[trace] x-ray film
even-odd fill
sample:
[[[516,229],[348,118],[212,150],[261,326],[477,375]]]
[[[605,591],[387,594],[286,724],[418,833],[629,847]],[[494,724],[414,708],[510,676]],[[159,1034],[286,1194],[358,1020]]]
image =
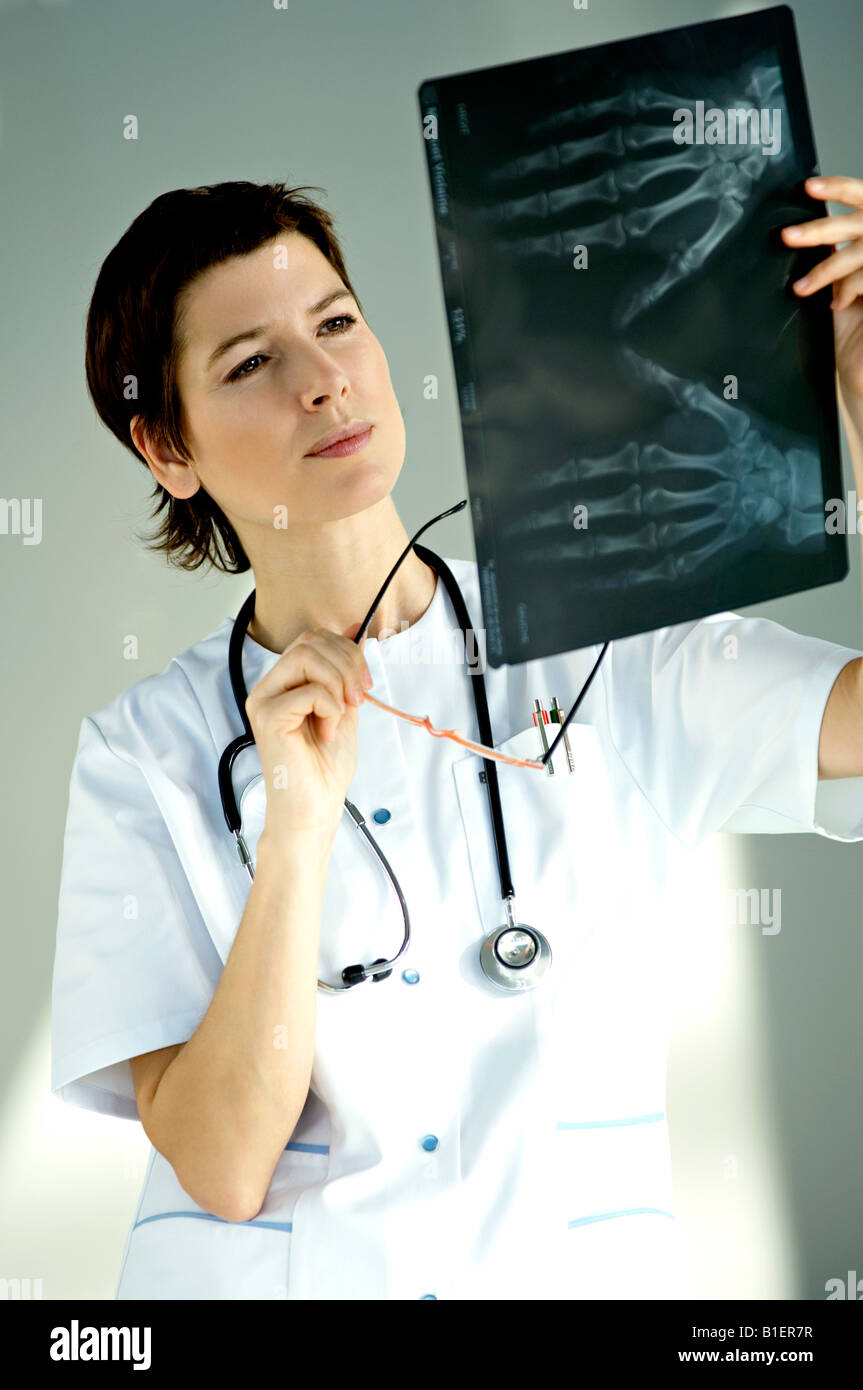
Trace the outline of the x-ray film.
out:
[[[793,251],[780,240],[782,226],[826,215],[825,205],[806,195],[802,181],[818,170],[791,10],[785,6],[604,45],[428,80],[418,93],[462,426],[489,662],[494,666],[539,658],[833,582],[847,574],[846,537],[827,524],[829,499],[842,496],[830,288],[808,299],[796,296],[790,284],[829,252],[824,246]]]

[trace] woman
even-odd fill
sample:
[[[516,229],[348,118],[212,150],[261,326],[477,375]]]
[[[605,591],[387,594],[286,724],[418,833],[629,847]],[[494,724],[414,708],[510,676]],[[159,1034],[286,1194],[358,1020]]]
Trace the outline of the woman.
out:
[[[240,650],[253,743],[236,757],[231,776],[254,876],[251,886],[224,820],[218,777],[219,755],[243,730],[228,665],[231,620],[83,721],[70,791],[54,978],[53,1092],[74,1103],[141,1121],[154,1147],[119,1279],[118,1298],[663,1298],[680,1294],[665,1109],[669,892],[685,850],[716,829],[793,827],[858,840],[854,825],[814,819],[821,716],[837,676],[859,653],[731,613],[631,638],[611,649],[569,728],[574,776],[560,747],[552,774],[496,761],[518,919],[548,936],[555,958],[540,987],[515,993],[488,986],[478,946],[505,921],[484,759],[362,698],[370,688],[382,703],[481,738],[458,616],[436,566],[412,550],[398,568],[360,645],[351,640],[409,538],[390,496],[404,461],[405,431],[384,355],[352,288],[329,216],[296,188],[233,183],[164,194],[139,216],[103,263],[87,325],[87,379],[100,418],[154,475],[164,517],[156,542],[173,563],[255,574],[254,611]],[[518,761],[541,755],[532,701],[573,703],[599,655],[592,649],[484,672],[495,747]],[[362,811],[399,881],[410,916],[410,950],[401,958],[403,915],[390,881],[344,808],[346,797]],[[448,559],[474,624],[482,618],[475,564]],[[392,961],[389,974],[335,990],[350,963]],[[756,659],[723,660],[729,633]]]

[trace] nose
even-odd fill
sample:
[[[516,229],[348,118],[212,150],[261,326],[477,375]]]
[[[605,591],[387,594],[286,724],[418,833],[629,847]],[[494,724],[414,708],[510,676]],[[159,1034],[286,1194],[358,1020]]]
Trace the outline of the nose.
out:
[[[305,370],[307,384],[300,392],[301,402],[305,409],[318,407],[330,400],[343,400],[350,394],[350,382],[344,367],[322,347],[320,352]]]

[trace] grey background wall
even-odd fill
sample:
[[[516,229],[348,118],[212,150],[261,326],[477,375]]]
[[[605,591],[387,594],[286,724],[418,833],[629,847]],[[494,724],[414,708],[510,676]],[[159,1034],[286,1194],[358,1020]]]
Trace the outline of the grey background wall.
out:
[[[394,498],[409,531],[465,494],[465,474],[414,95],[423,78],[753,9],[701,0],[591,0],[585,11],[561,0],[440,0],[434,6],[400,0],[291,0],[287,8],[222,0],[75,0],[53,3],[0,0],[0,85],[2,496],[43,498],[42,543],[0,535],[3,605],[2,971],[0,975],[0,1276],[41,1278],[44,1297],[111,1298],[148,1147],[140,1126],[65,1107],[49,1095],[49,1010],[58,882],[68,781],[80,719],[236,612],[251,586],[247,579],[175,573],[137,544],[148,515],[149,477],[97,421],[83,386],[83,332],[87,303],[101,260],[140,209],[166,189],[240,178],[322,184],[345,245],[349,269],[386,351],[406,422],[409,449]],[[680,938],[677,1012],[668,1093],[678,1217],[691,1254],[694,1297],[823,1299],[825,1280],[863,1266],[861,934],[860,892],[863,848],[812,836],[717,836],[692,857],[692,929]],[[859,55],[863,50],[863,9],[844,0],[799,0],[795,8],[822,169],[861,176]],[[851,536],[851,574],[840,584],[745,611],[861,649],[859,541]],[[715,907],[726,884],[782,886],[782,932],[728,924]],[[465,516],[437,527],[432,544],[444,555],[474,556]],[[428,372],[441,378],[440,399],[427,402],[421,388]],[[123,139],[123,119],[132,112],[141,123],[137,141]],[[139,637],[138,661],[123,660],[127,634]]]

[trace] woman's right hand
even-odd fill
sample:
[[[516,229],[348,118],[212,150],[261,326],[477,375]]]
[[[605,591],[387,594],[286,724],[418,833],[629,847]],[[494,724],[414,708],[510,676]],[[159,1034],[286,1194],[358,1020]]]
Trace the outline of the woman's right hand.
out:
[[[341,816],[346,792],[356,769],[358,712],[363,693],[354,701],[353,692],[367,676],[366,689],[372,682],[362,650],[365,636],[359,645],[352,640],[361,625],[356,621],[340,635],[321,627],[301,633],[250,691],[245,704],[265,778],[267,803],[265,829],[274,839],[306,830],[334,833]]]

